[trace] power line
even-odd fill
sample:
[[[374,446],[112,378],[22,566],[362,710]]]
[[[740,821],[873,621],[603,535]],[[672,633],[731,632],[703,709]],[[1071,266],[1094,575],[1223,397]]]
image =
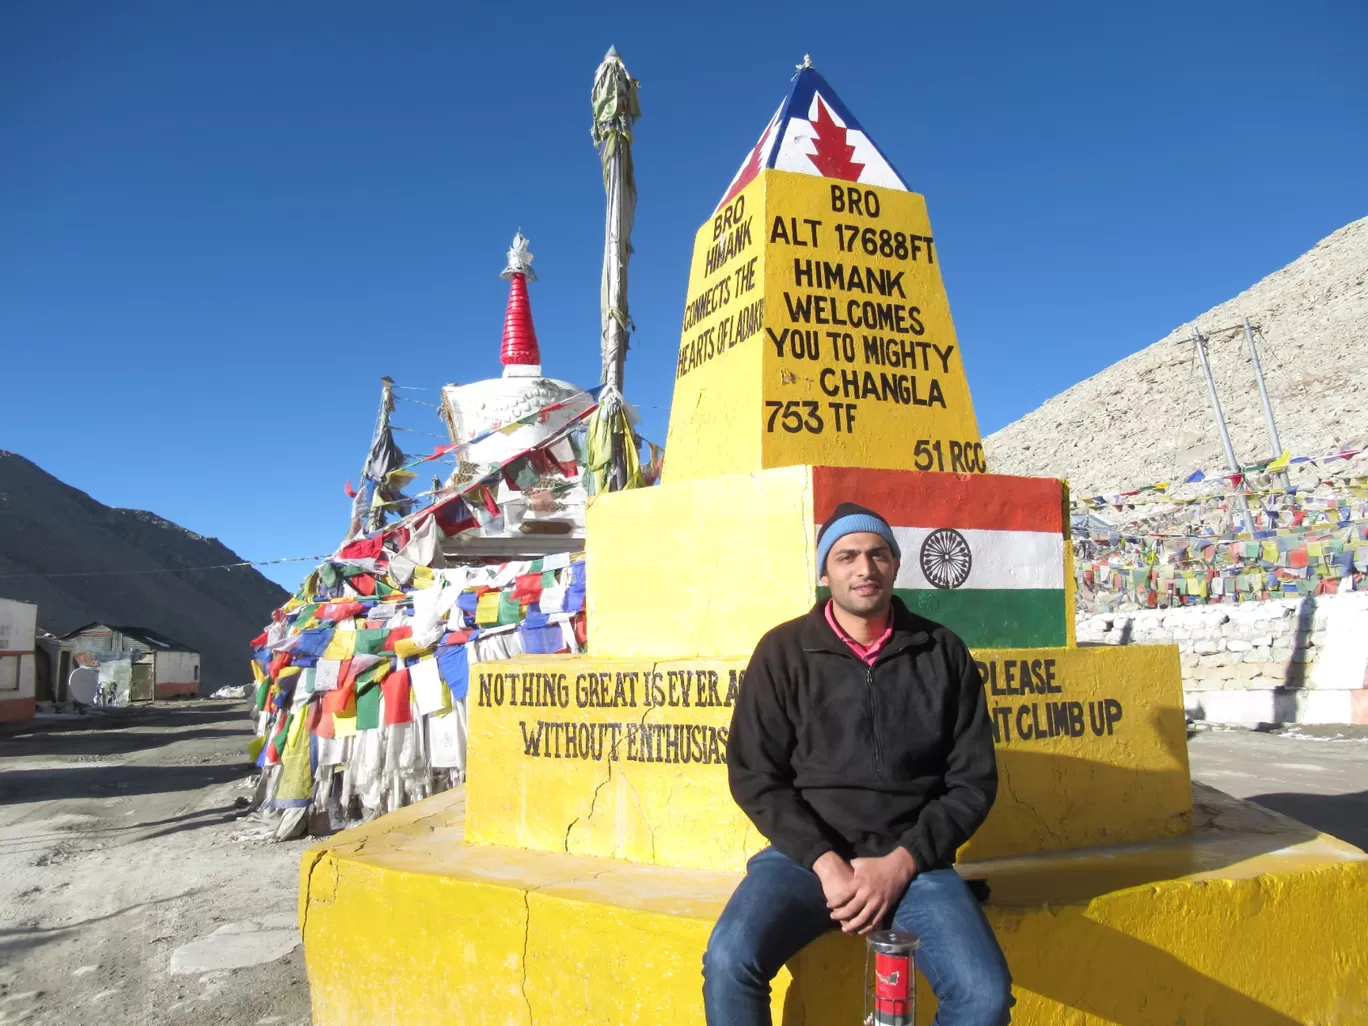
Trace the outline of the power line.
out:
[[[391,424],[393,430],[403,431],[427,436],[428,437],[436,438],[446,442],[450,440],[448,435],[425,431],[418,429]]]

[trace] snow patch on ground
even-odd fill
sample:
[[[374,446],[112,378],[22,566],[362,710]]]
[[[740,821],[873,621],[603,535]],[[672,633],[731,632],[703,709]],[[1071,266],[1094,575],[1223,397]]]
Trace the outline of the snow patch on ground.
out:
[[[176,948],[171,956],[170,972],[180,974],[212,972],[243,968],[277,960],[287,955],[302,942],[292,914],[279,914],[260,919],[224,924],[207,936]]]
[[[1368,736],[1348,736],[1340,734],[1333,736],[1322,736],[1305,733],[1294,729],[1281,732],[1281,737],[1298,740],[1321,742],[1342,743],[1347,742],[1351,743],[1368,744]]]

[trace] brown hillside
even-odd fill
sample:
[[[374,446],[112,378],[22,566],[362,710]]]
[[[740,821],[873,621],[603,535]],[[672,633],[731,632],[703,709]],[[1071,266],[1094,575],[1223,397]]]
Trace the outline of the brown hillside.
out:
[[[109,507],[65,484],[18,454],[0,450],[0,597],[38,603],[39,626],[59,636],[90,621],[148,627],[200,650],[202,691],[249,680],[250,641],[289,594],[250,566],[228,570],[116,574],[111,571],[158,571],[238,562],[242,558],[215,539],[199,536],[150,512]],[[52,575],[94,572],[91,576],[56,576]]]
[[[1317,456],[1343,447],[1368,445],[1368,221],[1366,217],[1337,230],[1295,261],[1194,320],[1209,338],[1210,361],[1237,457],[1246,465],[1269,459],[1263,416],[1243,333],[1218,331],[1248,318],[1262,330],[1258,348],[1283,445],[1295,455]],[[1225,460],[1192,340],[1192,321],[1162,339],[1059,394],[1035,410],[985,439],[990,468],[995,473],[1066,477],[1075,496],[1106,493],[1163,480],[1181,480],[1197,469],[1225,474]]]

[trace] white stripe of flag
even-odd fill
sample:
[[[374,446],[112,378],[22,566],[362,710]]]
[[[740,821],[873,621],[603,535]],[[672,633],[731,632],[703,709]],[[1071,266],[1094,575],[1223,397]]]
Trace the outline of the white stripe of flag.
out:
[[[971,557],[971,571],[959,590],[1018,589],[1064,589],[1064,555],[1062,534],[1048,532],[957,529],[969,546]],[[920,557],[923,542],[936,528],[892,527],[903,556],[894,588],[927,589],[934,587],[923,574]]]

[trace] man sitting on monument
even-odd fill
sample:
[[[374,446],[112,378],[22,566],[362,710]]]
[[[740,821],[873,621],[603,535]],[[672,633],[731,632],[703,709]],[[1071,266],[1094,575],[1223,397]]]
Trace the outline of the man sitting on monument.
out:
[[[917,962],[938,998],[937,1026],[1001,1026],[1009,1021],[1010,979],[1004,956],[977,901],[953,868],[956,851],[980,827],[996,796],[998,771],[981,679],[964,641],[946,628],[911,612],[892,592],[902,553],[884,518],[854,503],[842,503],[822,526],[816,542],[820,582],[832,595],[805,615],[775,627],[761,639],[749,663],[732,719],[727,755],[732,796],[771,845],[754,856],[712,933],[704,959],[704,1001],[708,1026],[770,1024],[770,982],[782,965],[829,928],[860,935],[887,925],[919,935]]]

